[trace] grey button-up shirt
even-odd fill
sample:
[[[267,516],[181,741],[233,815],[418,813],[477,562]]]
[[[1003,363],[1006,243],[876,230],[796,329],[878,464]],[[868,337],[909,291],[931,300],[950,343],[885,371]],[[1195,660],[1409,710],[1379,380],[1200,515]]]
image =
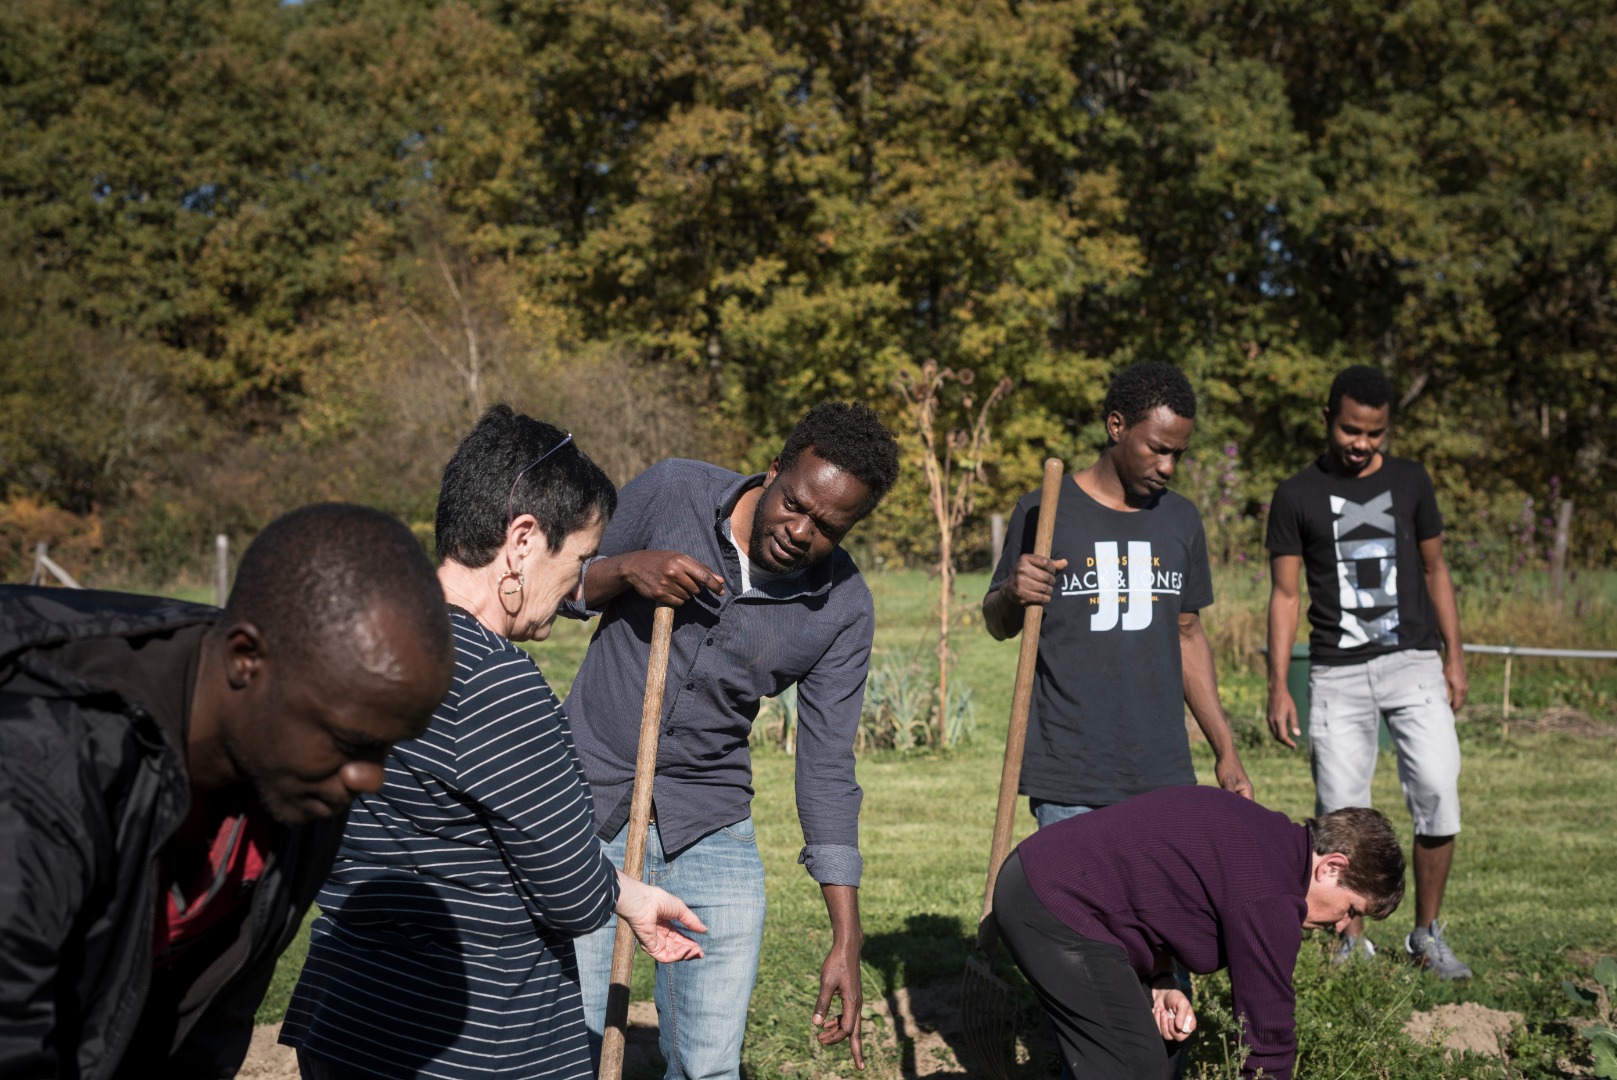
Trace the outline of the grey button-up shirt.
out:
[[[673,459],[658,463],[624,487],[600,548],[601,558],[642,550],[677,550],[723,573],[727,585],[723,597],[705,591],[676,608],[654,790],[659,835],[672,856],[714,831],[747,818],[753,793],[748,736],[761,700],[797,683],[796,798],[805,844],[799,859],[820,884],[858,885],[863,862],[858,852],[858,817],[862,794],[855,777],[853,742],[859,723],[874,627],[873,599],[850,556],[839,547],[824,562],[780,579],[757,583],[742,596],[739,557],[725,533],[725,524],[741,493],[763,481],[701,462]],[[613,837],[628,819],[654,609],[654,603],[628,588],[598,613],[567,603],[561,613],[575,618],[602,617],[566,702],[581,761],[592,788],[601,837]]]

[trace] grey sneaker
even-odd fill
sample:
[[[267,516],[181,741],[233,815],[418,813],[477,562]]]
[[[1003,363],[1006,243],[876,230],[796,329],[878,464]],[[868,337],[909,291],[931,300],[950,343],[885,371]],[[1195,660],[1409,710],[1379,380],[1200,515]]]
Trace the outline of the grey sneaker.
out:
[[[1411,961],[1429,971],[1439,979],[1444,981],[1468,979],[1473,976],[1472,970],[1456,956],[1442,936],[1445,925],[1435,921],[1428,927],[1416,927],[1406,938],[1406,953]]]
[[[1341,965],[1355,961],[1367,961],[1373,959],[1376,954],[1376,949],[1368,937],[1343,933],[1339,937],[1338,945],[1331,955],[1331,965]]]

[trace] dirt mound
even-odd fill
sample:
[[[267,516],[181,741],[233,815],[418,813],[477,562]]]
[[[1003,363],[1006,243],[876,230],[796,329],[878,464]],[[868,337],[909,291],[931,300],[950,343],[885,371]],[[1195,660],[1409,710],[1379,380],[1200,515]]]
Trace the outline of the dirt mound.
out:
[[[1526,730],[1565,734],[1585,738],[1608,738],[1617,736],[1617,725],[1597,721],[1587,713],[1570,707],[1556,706],[1544,710],[1535,717],[1519,725]]]
[[[1524,1022],[1521,1013],[1496,1011],[1476,1003],[1441,1004],[1428,1011],[1414,1013],[1404,1027],[1404,1032],[1419,1043],[1435,1042],[1451,1051],[1469,1052],[1502,1057],[1506,1040],[1513,1027]]]

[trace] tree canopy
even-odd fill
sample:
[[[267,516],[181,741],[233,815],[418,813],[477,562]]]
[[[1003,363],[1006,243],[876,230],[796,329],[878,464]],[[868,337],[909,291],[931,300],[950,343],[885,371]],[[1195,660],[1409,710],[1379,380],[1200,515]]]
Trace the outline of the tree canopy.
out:
[[[0,12],[0,484],[9,506],[61,508],[111,554],[163,569],[217,531],[250,531],[289,503],[324,497],[360,498],[425,521],[442,461],[480,407],[499,398],[569,426],[620,482],[658,456],[680,452],[762,467],[801,411],[828,396],[868,401],[903,428],[894,379],[928,361],[1016,388],[994,413],[995,460],[979,510],[1007,509],[1051,453],[1082,465],[1099,442],[1098,406],[1111,373],[1134,359],[1163,358],[1187,370],[1203,399],[1187,490],[1256,557],[1257,524],[1275,482],[1319,452],[1325,387],[1350,362],[1385,368],[1398,389],[1395,450],[1429,464],[1454,533],[1489,558],[1563,496],[1579,507],[1574,556],[1592,562],[1617,556],[1617,376],[1613,284],[1617,256],[1617,15],[1596,0],[1131,2],[912,0],[15,0]],[[903,559],[928,552],[924,483],[914,468],[886,509],[874,553]]]

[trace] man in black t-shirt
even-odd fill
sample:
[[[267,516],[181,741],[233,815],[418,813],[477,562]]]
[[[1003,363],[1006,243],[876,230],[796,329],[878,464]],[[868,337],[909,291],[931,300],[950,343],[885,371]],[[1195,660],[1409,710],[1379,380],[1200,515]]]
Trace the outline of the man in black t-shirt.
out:
[[[1377,753],[1377,727],[1383,714],[1395,741],[1400,779],[1414,824],[1415,927],[1404,943],[1409,957],[1443,979],[1469,978],[1472,972],[1448,947],[1437,921],[1460,825],[1457,783],[1460,763],[1453,713],[1466,700],[1467,683],[1454,588],[1442,552],[1443,525],[1430,478],[1418,463],[1385,455],[1393,388],[1381,371],[1356,365],[1335,378],[1325,411],[1328,452],[1276,488],[1265,541],[1271,556],[1272,589],[1268,613],[1269,725],[1276,739],[1293,748],[1300,731],[1285,676],[1298,624],[1300,570],[1306,568],[1310,605],[1310,746],[1319,815],[1346,806],[1368,806]],[[1374,953],[1358,919],[1343,933],[1339,959]]]
[[[1189,501],[1166,488],[1193,430],[1196,397],[1181,371],[1160,362],[1133,365],[1118,376],[1104,401],[1108,442],[1096,462],[1064,482],[1049,559],[1031,554],[1042,500],[1038,490],[1023,497],[1014,510],[1003,554],[983,604],[986,626],[997,640],[1019,634],[1029,604],[1046,605],[1020,786],[1040,826],[1165,786],[1196,784],[1183,720],[1186,703],[1214,751],[1219,785],[1249,798],[1253,795],[1218,697],[1213,657],[1198,615],[1213,600],[1206,544],[1199,514]]]

